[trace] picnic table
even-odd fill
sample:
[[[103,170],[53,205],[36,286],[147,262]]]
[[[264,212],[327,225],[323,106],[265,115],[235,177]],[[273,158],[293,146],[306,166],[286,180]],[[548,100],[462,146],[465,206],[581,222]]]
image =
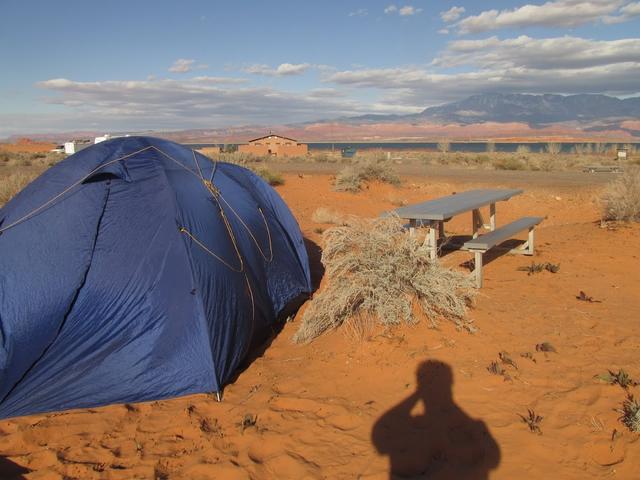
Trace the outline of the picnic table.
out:
[[[430,259],[437,259],[439,239],[444,246],[445,235],[444,224],[456,215],[472,212],[472,239],[464,243],[461,248],[474,253],[474,274],[477,288],[482,287],[483,254],[520,231],[528,230],[528,240],[518,248],[510,249],[512,253],[528,255],[534,255],[534,228],[544,219],[540,217],[523,217],[497,228],[496,221],[496,204],[524,192],[518,189],[475,189],[396,209],[393,213],[404,219],[408,219],[410,223],[410,234],[414,236],[417,225],[429,227],[429,231],[425,239],[424,246],[429,249]],[[479,209],[489,205],[489,223],[486,225]],[[480,230],[484,228],[491,231],[480,236]]]
[[[424,243],[430,252],[430,258],[435,259],[438,254],[438,239],[445,239],[444,224],[456,215],[472,212],[472,229],[471,233],[474,239],[478,237],[480,229],[485,227],[493,232],[496,228],[496,203],[505,201],[524,192],[519,189],[477,189],[458,193],[412,205],[399,208],[394,211],[400,218],[409,220],[411,234],[415,234],[415,228],[419,225],[428,227],[429,231]],[[489,224],[485,224],[479,208],[489,206]]]

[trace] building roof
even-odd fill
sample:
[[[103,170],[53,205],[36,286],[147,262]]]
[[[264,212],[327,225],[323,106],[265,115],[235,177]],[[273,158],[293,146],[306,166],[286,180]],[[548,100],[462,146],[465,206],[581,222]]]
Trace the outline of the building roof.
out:
[[[298,141],[294,139],[280,135],[276,134],[270,134],[264,136],[249,140],[248,139],[248,143],[249,143],[267,138],[272,137],[276,137],[292,141],[297,143]]]

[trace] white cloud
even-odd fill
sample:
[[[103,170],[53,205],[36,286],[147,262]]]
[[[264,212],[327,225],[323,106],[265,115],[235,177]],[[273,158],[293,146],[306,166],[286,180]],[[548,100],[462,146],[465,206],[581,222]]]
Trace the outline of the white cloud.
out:
[[[175,73],[186,73],[191,71],[195,69],[204,69],[208,68],[208,65],[202,64],[196,64],[194,59],[186,59],[180,58],[175,61],[173,65],[169,69],[169,71]]]
[[[351,12],[347,15],[350,17],[363,17],[368,15],[368,10],[363,8]]]
[[[75,128],[79,125],[95,125],[95,129],[118,130],[132,130],[174,128],[201,128],[245,124],[268,124],[300,122],[382,111],[395,107],[376,103],[366,104],[353,100],[339,91],[329,88],[316,89],[306,93],[291,92],[265,87],[250,87],[232,84],[243,79],[224,79],[213,77],[196,77],[187,79],[133,80],[117,80],[86,82],[60,78],[39,82],[36,86],[49,92],[48,102],[63,108],[60,117],[65,119],[57,128],[64,129]],[[37,119],[23,117],[20,123],[38,130],[51,124],[51,118],[38,123]],[[395,111],[412,110],[397,105]],[[0,126],[0,133],[13,132]],[[232,85],[224,87],[223,81]]]
[[[623,0],[552,0],[541,5],[527,4],[514,9],[499,11],[495,9],[484,11],[477,15],[465,17],[456,24],[460,34],[476,33],[503,28],[510,28],[534,26],[563,27],[572,27],[588,23],[600,21],[606,16],[615,13],[619,8],[627,3]]]
[[[380,89],[388,92],[383,103],[410,106],[421,105],[425,106],[460,99],[480,92],[489,93],[557,93],[564,94],[587,93],[602,93],[614,95],[637,95],[640,91],[636,78],[640,73],[640,64],[631,62],[579,69],[534,70],[522,67],[516,68],[489,70],[482,70],[460,73],[435,73],[426,69],[412,68],[377,69],[337,72],[329,80],[338,84],[367,89]]]
[[[466,10],[464,7],[455,6],[450,9],[446,11],[440,13],[440,17],[444,22],[449,23],[456,21]]]
[[[257,64],[251,65],[243,69],[245,72],[253,74],[271,76],[288,76],[301,75],[312,66],[308,63],[295,64],[287,63],[283,63],[274,68],[265,64]]]
[[[627,5],[621,8],[620,11],[623,15],[636,16],[640,15],[640,2],[635,2]]]
[[[445,50],[428,66],[422,67],[418,66],[374,69],[361,67],[335,73],[325,78],[326,82],[383,95],[382,103],[412,106],[421,105],[425,106],[460,99],[470,95],[485,92],[508,93],[558,93],[562,94],[593,93],[634,96],[640,94],[640,84],[637,80],[640,70],[640,38],[633,38],[613,40],[595,40],[569,36],[546,38],[535,38],[523,35],[515,38],[501,39],[496,36],[477,40],[459,40],[450,42]]]
[[[413,6],[403,6],[403,7],[399,9],[399,15],[402,16],[410,16],[415,15],[423,11],[422,10],[421,8],[417,8]]]
[[[630,3],[624,6],[619,10],[617,15],[609,15],[603,18],[603,22],[607,24],[611,24],[620,23],[631,20],[633,18],[640,15],[640,2],[633,2],[635,3]]]
[[[450,32],[448,28],[442,28],[437,31],[437,33],[442,34],[449,34]]]
[[[558,68],[567,69],[580,69],[594,66],[630,62],[640,63],[640,38],[635,38],[605,41],[566,36],[562,37],[537,39],[522,35],[516,38],[502,40],[495,36],[479,40],[461,40],[450,42],[445,52],[433,62],[433,65],[442,67],[473,66],[484,68],[515,68],[522,67],[541,70]]]
[[[410,5],[406,5],[401,7],[396,6],[395,3],[387,6],[384,10],[384,14],[397,14],[401,16],[412,16],[422,12],[422,9]]]

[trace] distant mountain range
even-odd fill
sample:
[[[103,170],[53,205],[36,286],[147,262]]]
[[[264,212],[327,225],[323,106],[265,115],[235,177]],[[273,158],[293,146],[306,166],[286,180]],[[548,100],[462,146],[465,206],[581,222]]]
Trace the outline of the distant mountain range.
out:
[[[582,123],[601,122],[607,120],[640,119],[640,97],[622,99],[599,94],[560,95],[548,94],[541,95],[492,93],[474,95],[460,101],[427,108],[418,114],[402,115],[365,115],[346,119],[349,123],[358,122],[372,123],[381,121],[396,122],[415,122],[424,121],[440,123],[473,124],[488,122],[507,123],[516,122],[525,123],[535,128],[540,126],[563,122],[578,122]]]
[[[478,94],[460,101],[427,108],[418,114],[400,115],[378,115],[374,114],[285,125],[260,125],[230,126],[218,128],[147,132],[143,133],[183,142],[200,143],[239,143],[273,132],[306,142],[337,141],[429,141],[442,138],[462,140],[511,139],[588,139],[630,141],[640,141],[640,97],[623,99],[597,94],[564,95],[496,94]],[[26,134],[9,139],[13,141],[22,136],[36,140],[60,142],[74,138],[89,138],[106,132],[68,132],[53,134]]]

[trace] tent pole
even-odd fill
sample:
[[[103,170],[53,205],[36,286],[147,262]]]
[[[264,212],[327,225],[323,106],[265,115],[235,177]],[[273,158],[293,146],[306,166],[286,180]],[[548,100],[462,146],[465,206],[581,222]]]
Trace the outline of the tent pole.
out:
[[[216,393],[215,391],[216,398],[218,402],[221,402],[222,400],[221,394],[218,390]]]

